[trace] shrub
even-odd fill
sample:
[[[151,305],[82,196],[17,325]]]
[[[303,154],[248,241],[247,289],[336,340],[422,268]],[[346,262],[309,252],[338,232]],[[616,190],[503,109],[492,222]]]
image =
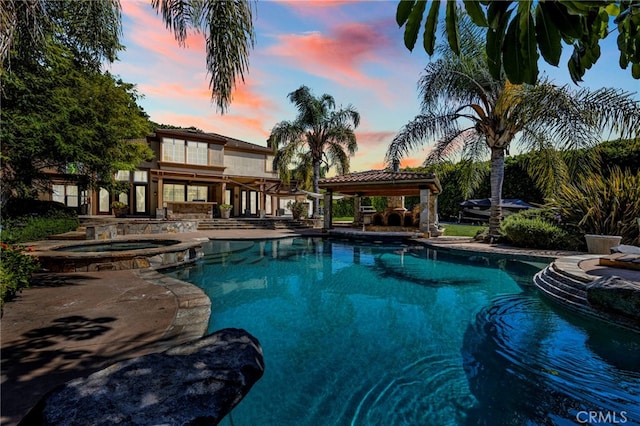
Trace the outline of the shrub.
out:
[[[3,208],[2,227],[0,231],[0,239],[6,243],[20,243],[45,239],[51,235],[72,231],[78,227],[79,221],[76,211],[56,202],[25,199],[10,199]]]
[[[308,215],[308,204],[303,202],[295,201],[289,201],[287,204],[287,208],[291,211],[294,219],[306,218]]]
[[[75,230],[79,226],[79,222],[78,218],[59,218],[21,217],[5,221],[0,235],[3,242],[10,243],[19,243],[42,240],[47,238],[48,236],[67,232]]]
[[[563,184],[557,190],[554,198],[548,201],[548,205],[556,209],[560,213],[563,223],[572,228],[575,233],[583,234],[620,235],[624,244],[633,243],[637,238],[639,232],[637,220],[640,216],[640,172],[634,174],[628,170],[623,171],[617,167],[613,167],[607,175],[589,175],[572,184]]]
[[[504,219],[501,225],[501,231],[505,238],[514,245],[521,247],[548,249],[573,248],[568,242],[570,239],[570,235],[558,226],[540,217],[536,217],[532,215],[526,216],[518,214],[514,214]]]
[[[14,297],[17,292],[28,287],[33,272],[39,268],[37,258],[31,255],[25,254],[25,248],[22,246],[15,246],[2,244],[0,251],[0,310],[4,305],[5,301],[9,300]]]
[[[31,216],[55,218],[72,218],[77,217],[77,213],[74,209],[67,207],[63,204],[58,202],[29,199],[10,198],[2,208],[2,212],[3,218],[15,218],[25,216]]]
[[[128,207],[129,206],[125,203],[120,201],[113,201],[111,204],[111,208],[114,209],[124,209]]]

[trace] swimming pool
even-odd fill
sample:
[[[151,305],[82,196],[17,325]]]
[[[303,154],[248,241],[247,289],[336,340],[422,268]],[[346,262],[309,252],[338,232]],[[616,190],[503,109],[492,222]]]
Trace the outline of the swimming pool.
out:
[[[450,252],[403,245],[363,244],[317,239],[294,238],[283,240],[251,241],[212,241],[203,245],[204,257],[192,266],[169,273],[175,277],[201,286],[212,299],[210,332],[227,327],[243,328],[261,340],[265,359],[265,374],[223,424],[232,425],[493,425],[579,424],[589,417],[640,425],[640,336],[565,313],[544,302],[529,283],[537,269],[528,263],[480,255],[460,256]]]

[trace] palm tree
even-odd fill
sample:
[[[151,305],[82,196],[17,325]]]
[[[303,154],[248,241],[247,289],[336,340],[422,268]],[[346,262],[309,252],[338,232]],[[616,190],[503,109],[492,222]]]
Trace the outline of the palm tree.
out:
[[[335,100],[331,95],[325,94],[319,97],[315,97],[307,86],[302,86],[296,90],[288,94],[288,98],[297,107],[298,115],[294,121],[283,121],[275,124],[268,141],[275,151],[274,166],[279,172],[282,179],[288,181],[292,175],[288,165],[293,163],[298,166],[298,170],[308,168],[309,164],[312,169],[312,192],[319,193],[318,181],[321,175],[321,166],[328,168],[336,166],[338,174],[349,173],[349,158],[357,151],[357,143],[354,131],[359,124],[360,114],[350,105],[343,109],[335,111]],[[313,210],[313,216],[317,218],[319,210],[319,199],[314,197]]]
[[[88,1],[66,0],[3,0],[0,10],[0,65],[2,69],[10,67],[9,59],[11,50],[16,49],[26,55],[35,55],[49,36],[53,36],[75,52],[78,59],[98,69],[102,60],[113,62],[116,58],[117,51],[123,48],[118,41],[122,31],[120,0],[94,0]],[[180,45],[184,45],[189,29],[204,34],[206,41],[206,67],[210,78],[209,85],[212,92],[212,101],[223,114],[232,100],[231,94],[239,77],[244,82],[244,73],[248,68],[249,51],[254,43],[252,8],[249,0],[220,1],[216,0],[151,0],[151,6],[160,14],[168,29],[172,31]]]
[[[504,158],[515,140],[525,151],[537,151],[539,161],[532,165],[530,172],[536,182],[549,188],[567,176],[567,167],[558,161],[558,149],[569,149],[596,145],[604,131],[610,130],[623,136],[637,134],[640,129],[640,103],[631,98],[629,94],[613,89],[601,89],[592,92],[586,89],[573,90],[566,86],[559,87],[544,79],[535,85],[513,85],[502,75],[500,79],[493,78],[488,68],[480,30],[469,25],[462,25],[460,39],[464,42],[459,56],[452,53],[446,45],[439,48],[441,58],[429,64],[420,79],[421,113],[403,127],[390,144],[386,156],[387,164],[396,164],[413,149],[425,143],[436,142],[426,162],[436,161],[454,153],[460,153],[465,160],[479,161],[489,150],[490,160],[491,202],[489,228],[489,239],[498,237],[502,215],[501,202],[504,173]]]

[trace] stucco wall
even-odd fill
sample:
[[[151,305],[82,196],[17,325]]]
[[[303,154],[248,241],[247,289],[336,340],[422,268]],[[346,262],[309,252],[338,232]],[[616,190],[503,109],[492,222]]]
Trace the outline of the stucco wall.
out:
[[[272,156],[267,156],[266,159],[264,154],[256,154],[244,152],[225,150],[224,161],[226,168],[224,174],[227,175],[243,176],[260,177],[276,177],[275,173],[268,171],[272,169]]]

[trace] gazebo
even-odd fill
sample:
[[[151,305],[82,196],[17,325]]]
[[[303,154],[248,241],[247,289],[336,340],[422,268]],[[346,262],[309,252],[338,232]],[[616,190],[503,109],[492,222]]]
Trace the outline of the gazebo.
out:
[[[332,204],[334,192],[355,197],[354,204],[354,222],[359,223],[361,219],[360,198],[366,196],[388,196],[392,201],[391,209],[396,206],[396,210],[403,210],[402,197],[419,195],[420,199],[418,229],[427,236],[437,232],[437,196],[443,189],[435,174],[403,171],[379,170],[370,170],[322,179],[319,182],[319,188],[325,190],[324,199],[324,224],[323,229],[327,230],[332,228]]]

